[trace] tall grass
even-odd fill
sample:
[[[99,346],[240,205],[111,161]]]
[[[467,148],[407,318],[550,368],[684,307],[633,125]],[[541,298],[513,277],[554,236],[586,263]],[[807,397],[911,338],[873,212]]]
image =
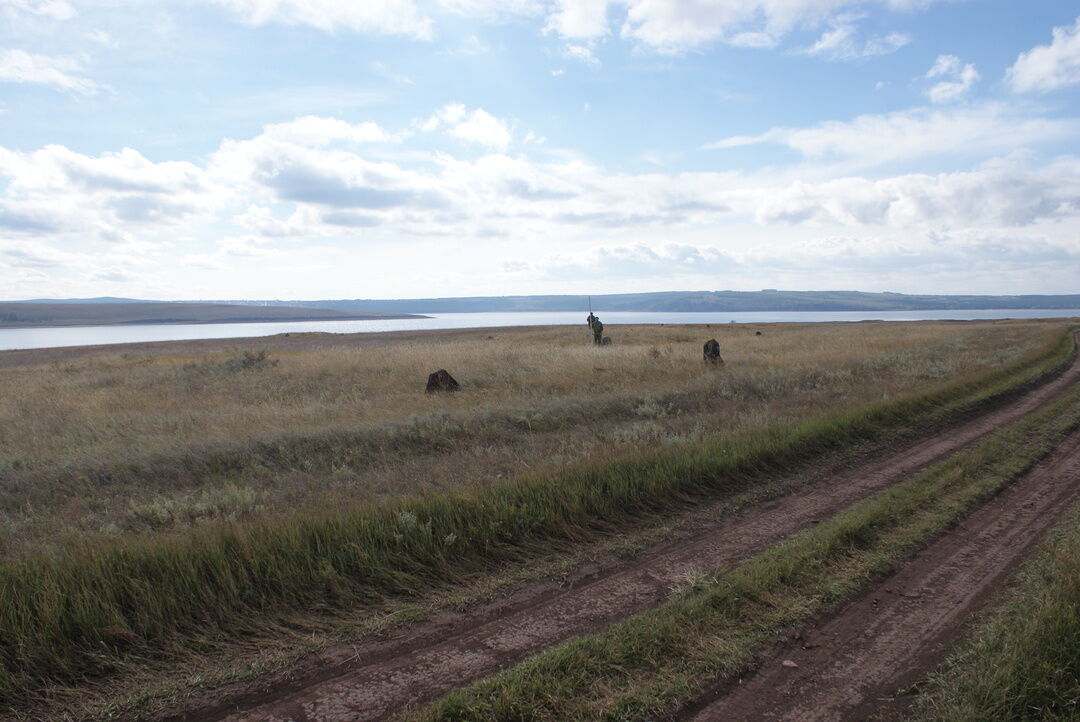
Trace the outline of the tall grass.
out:
[[[587,330],[569,328],[480,331],[430,342],[344,339],[341,347],[299,351],[283,341],[267,340],[267,357],[227,351],[177,357],[176,352],[102,355],[79,361],[0,369],[0,555],[12,556],[125,535],[184,535],[192,527],[294,514],[295,510],[381,501],[419,493],[441,493],[477,482],[533,476],[586,460],[612,460],[641,446],[675,446],[803,422],[882,400],[932,390],[1015,361],[1057,334],[1061,323],[1027,322],[765,326],[763,337],[744,327],[628,327],[615,329],[617,345],[598,350],[587,343]],[[432,398],[421,392],[431,366],[448,367],[465,386],[461,394]],[[723,369],[706,369],[701,362],[701,341],[711,335],[721,340],[727,362]]]
[[[457,489],[452,493],[325,512],[302,512],[289,517],[201,528],[180,539],[130,538],[11,560],[0,565],[0,697],[10,700],[49,681],[65,681],[104,673],[140,655],[162,655],[177,647],[198,647],[200,640],[238,634],[257,625],[265,615],[318,605],[356,604],[395,594],[409,594],[503,558],[516,557],[553,540],[569,540],[664,509],[697,494],[721,494],[740,490],[765,470],[789,468],[824,451],[918,425],[923,427],[965,413],[984,400],[1013,391],[1067,362],[1072,340],[1061,336],[1047,347],[993,373],[929,394],[889,401],[802,425],[751,431],[723,441],[654,448],[616,458],[572,464],[555,473]]]

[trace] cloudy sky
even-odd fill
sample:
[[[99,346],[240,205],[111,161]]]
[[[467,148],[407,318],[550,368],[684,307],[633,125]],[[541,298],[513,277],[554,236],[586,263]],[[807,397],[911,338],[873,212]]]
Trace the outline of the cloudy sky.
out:
[[[781,288],[950,293],[1080,293],[1080,5],[1071,0],[114,0],[0,0],[0,299],[112,295],[159,299],[400,297]]]

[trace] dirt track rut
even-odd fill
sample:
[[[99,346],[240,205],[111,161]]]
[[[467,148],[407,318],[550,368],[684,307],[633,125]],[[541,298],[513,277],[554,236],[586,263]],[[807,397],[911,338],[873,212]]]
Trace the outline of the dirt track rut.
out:
[[[1080,434],[1074,434],[1052,457],[967,517],[963,523],[918,554],[915,559],[850,603],[824,623],[802,632],[798,639],[776,651],[752,676],[687,717],[697,722],[740,720],[787,720],[805,722],[867,719],[876,714],[897,713],[905,701],[892,693],[915,683],[942,660],[951,641],[963,630],[963,624],[1068,505],[1080,496]],[[783,666],[785,660],[794,662],[798,667]]]
[[[1080,363],[1075,360],[1062,375],[1003,406],[934,437],[841,472],[772,501],[726,515],[695,536],[655,546],[624,562],[615,562],[605,569],[582,569],[568,586],[545,581],[527,585],[505,600],[467,613],[445,613],[436,621],[413,626],[397,638],[333,647],[309,658],[290,677],[225,690],[165,719],[178,720],[286,721],[377,720],[477,680],[569,638],[595,630],[662,602],[685,574],[700,569],[711,570],[733,564],[902,479],[996,429],[1036,409],[1080,378]]]

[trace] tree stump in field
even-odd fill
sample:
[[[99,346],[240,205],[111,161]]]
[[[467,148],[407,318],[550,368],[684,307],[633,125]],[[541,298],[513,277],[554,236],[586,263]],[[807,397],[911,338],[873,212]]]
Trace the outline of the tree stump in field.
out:
[[[720,354],[720,347],[718,341],[714,339],[711,339],[704,344],[703,353],[703,359],[706,363],[713,364],[724,364]]]
[[[460,385],[445,369],[440,369],[428,376],[426,389],[426,393],[447,392],[455,392],[460,389]]]

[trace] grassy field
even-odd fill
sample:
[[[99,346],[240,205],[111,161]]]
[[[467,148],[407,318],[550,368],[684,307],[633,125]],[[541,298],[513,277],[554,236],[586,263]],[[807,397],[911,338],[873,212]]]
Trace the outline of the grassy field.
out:
[[[776,639],[779,632],[810,617],[869,582],[1052,452],[1063,438],[1080,427],[1080,389],[1074,388],[1062,399],[906,481],[857,504],[829,520],[758,555],[733,570],[704,570],[662,605],[609,627],[601,633],[580,637],[503,672],[450,695],[409,718],[428,722],[488,719],[543,720],[648,720],[669,718],[706,686],[750,670],[754,652]],[[1039,567],[1045,575],[1048,564],[1067,573],[1036,595],[1016,598],[1009,613],[1018,627],[1006,641],[998,629],[991,632],[997,643],[981,641],[976,658],[962,661],[943,681],[934,720],[1075,719],[1078,662],[1074,654],[1080,637],[1075,594],[1079,577],[1075,549],[1063,565],[1061,548]],[[1032,617],[1033,598],[1046,604]],[[962,693],[954,683],[961,678],[968,687]],[[1076,528],[1067,539],[1078,539]]]
[[[266,357],[229,351],[188,356],[126,353],[58,364],[38,364],[0,371],[0,553],[16,554],[46,545],[67,546],[88,536],[183,532],[196,526],[457,488],[481,480],[499,480],[540,473],[579,461],[611,459],[644,445],[671,445],[790,425],[868,403],[931,389],[1016,360],[1046,342],[1058,325],[1034,322],[986,324],[853,324],[768,327],[761,337],[748,328],[632,327],[617,329],[617,346],[598,350],[585,343],[586,332],[567,328],[480,332],[440,342],[408,341],[376,347],[295,351],[270,349]],[[462,394],[434,397],[421,393],[427,373],[441,366],[465,385]],[[702,367],[699,346],[710,335],[720,339],[727,361],[722,372]]]
[[[267,340],[267,355],[223,350],[191,356],[140,351],[0,369],[0,504],[7,560],[0,567],[0,697],[13,701],[46,683],[104,674],[218,637],[239,634],[288,609],[365,603],[442,583],[555,538],[567,539],[669,507],[689,493],[722,493],[741,488],[762,468],[786,469],[831,447],[940,422],[1061,362],[1068,349],[1062,322],[847,324],[753,327],[631,327],[615,329],[616,347],[588,346],[584,329],[553,328],[482,331],[421,339],[341,339],[335,347],[294,351]],[[424,396],[426,373],[445,367],[465,386],[457,395]],[[728,364],[706,369],[700,361],[701,342],[712,335],[720,340]]]
[[[1075,720],[1080,718],[1080,604],[1080,505],[1074,505],[1041,546],[1039,552],[1023,566],[1008,592],[990,614],[985,615],[970,638],[954,652],[917,700],[911,719],[921,722],[968,722],[1028,720]]]

